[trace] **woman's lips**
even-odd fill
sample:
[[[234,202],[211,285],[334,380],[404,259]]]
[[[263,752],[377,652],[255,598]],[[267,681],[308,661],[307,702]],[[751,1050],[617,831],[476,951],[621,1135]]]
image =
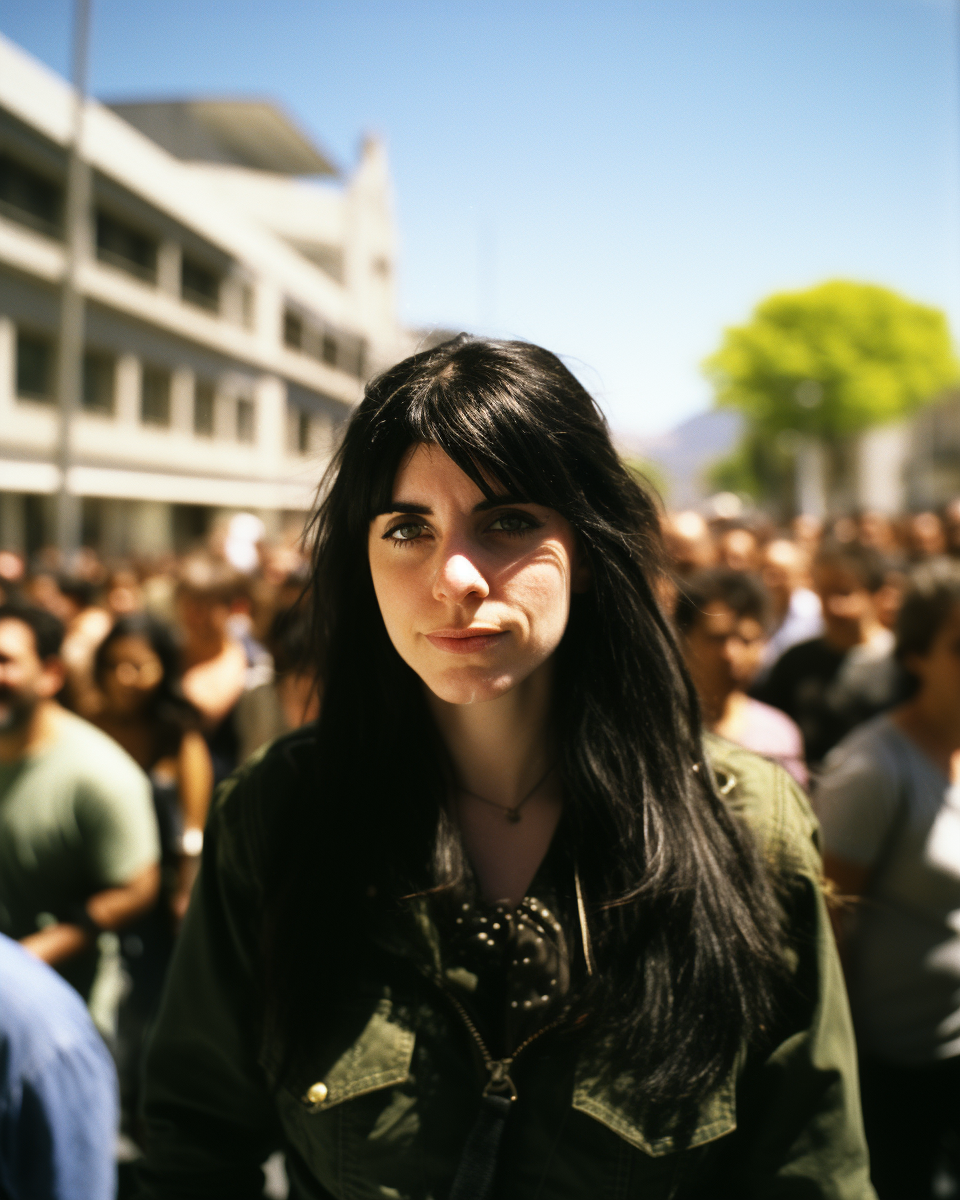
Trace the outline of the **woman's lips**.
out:
[[[438,649],[455,654],[468,654],[482,652],[498,644],[500,640],[507,636],[506,632],[493,630],[451,630],[439,631],[425,635],[431,644]]]

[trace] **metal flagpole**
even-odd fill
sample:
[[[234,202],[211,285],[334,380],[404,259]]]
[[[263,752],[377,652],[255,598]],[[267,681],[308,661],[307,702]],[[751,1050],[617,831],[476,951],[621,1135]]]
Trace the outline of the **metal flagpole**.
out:
[[[80,499],[70,489],[70,472],[72,453],[72,421],[81,399],[84,339],[84,300],[78,285],[78,270],[88,248],[91,187],[89,165],[84,161],[82,140],[86,104],[90,5],[90,0],[75,0],[74,15],[72,76],[74,109],[72,135],[68,151],[68,159],[64,230],[65,256],[61,293],[57,371],[58,428],[57,461],[59,480],[57,500],[57,543],[64,566],[79,547],[81,534]]]

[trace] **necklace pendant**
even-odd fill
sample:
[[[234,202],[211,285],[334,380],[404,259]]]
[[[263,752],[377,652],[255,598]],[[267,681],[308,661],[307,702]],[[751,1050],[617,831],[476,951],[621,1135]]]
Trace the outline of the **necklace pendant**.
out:
[[[511,823],[515,824],[520,822],[522,815],[517,808],[507,810],[507,820]]]

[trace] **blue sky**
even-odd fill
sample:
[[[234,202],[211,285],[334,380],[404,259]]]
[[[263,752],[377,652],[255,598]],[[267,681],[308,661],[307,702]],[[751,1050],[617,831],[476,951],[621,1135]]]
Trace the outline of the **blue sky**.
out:
[[[960,330],[960,0],[550,0],[473,3],[271,0],[93,0],[91,91],[102,97],[253,93],[277,98],[343,164],[350,165],[364,130],[378,131],[389,143],[402,241],[401,314],[411,324],[462,328],[533,339],[562,354],[598,397],[616,429],[646,434],[666,429],[711,403],[697,364],[764,294],[840,276],[881,283],[948,310],[954,330]],[[63,74],[69,67],[69,0],[0,0],[0,31]]]

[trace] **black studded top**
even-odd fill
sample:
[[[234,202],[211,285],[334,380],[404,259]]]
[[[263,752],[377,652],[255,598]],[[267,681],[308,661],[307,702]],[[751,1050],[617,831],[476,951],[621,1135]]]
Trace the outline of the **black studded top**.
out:
[[[534,888],[544,899],[529,894],[516,908],[505,903],[492,904],[460,889],[445,920],[444,969],[448,982],[457,988],[458,998],[467,1004],[488,1044],[500,1058],[511,1055],[524,1040],[561,1014],[570,986],[570,945],[561,906],[551,888]]]

